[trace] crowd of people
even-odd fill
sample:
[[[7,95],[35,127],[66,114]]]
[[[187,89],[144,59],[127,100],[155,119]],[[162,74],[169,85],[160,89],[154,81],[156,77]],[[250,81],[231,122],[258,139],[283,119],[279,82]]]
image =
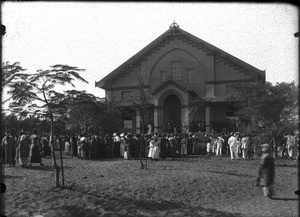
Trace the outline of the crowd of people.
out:
[[[34,128],[31,133],[23,130],[17,135],[12,135],[8,131],[3,137],[0,152],[1,162],[5,165],[14,166],[18,164],[22,167],[32,167],[33,163],[43,165],[42,158],[49,156],[53,153],[51,149],[63,151],[66,156],[92,160],[110,158],[136,159],[145,158],[156,161],[160,159],[173,158],[179,158],[183,159],[195,154],[205,154],[207,160],[214,156],[230,156],[230,160],[249,160],[253,158],[255,146],[249,135],[238,132],[227,134],[205,133],[204,132],[175,134],[177,133],[148,133],[144,135],[127,133],[102,134],[93,134],[89,133],[53,136],[53,139],[47,133],[39,134]],[[260,146],[261,150],[261,160],[258,172],[257,182],[257,186],[261,186],[265,197],[271,198],[274,193],[273,187],[275,168],[271,145],[267,143]],[[278,157],[283,158],[298,159],[299,155],[299,137],[292,132],[282,136],[278,143]],[[53,144],[52,148],[50,144]]]
[[[123,158],[128,160],[132,159],[147,158],[153,160],[172,158],[186,158],[192,155],[206,155],[207,160],[213,156],[230,156],[231,160],[242,159],[246,160],[253,159],[255,146],[248,134],[239,133],[239,132],[227,134],[206,133],[202,132],[192,133],[183,133],[179,134],[173,133],[160,133],[146,133],[148,134],[116,133],[112,135],[100,133],[96,134],[89,133],[66,135],[53,136],[53,146],[55,150],[61,149],[67,156],[93,160],[109,158]],[[1,146],[1,157],[3,163],[13,167],[17,163],[24,167],[31,166],[33,162],[42,165],[42,157],[51,156],[50,136],[45,133],[38,135],[37,131],[33,130],[31,134],[22,130],[19,135],[13,136],[9,132],[4,136]],[[279,157],[284,158],[298,159],[299,151],[298,137],[290,133],[283,137],[278,146],[278,153]]]
[[[35,128],[30,135],[24,131],[21,131],[19,136],[14,136],[9,132],[3,137],[1,145],[1,157],[2,163],[11,166],[15,166],[17,162],[23,167],[32,167],[32,163],[37,163],[43,166],[41,152],[40,147],[41,149],[39,137]]]

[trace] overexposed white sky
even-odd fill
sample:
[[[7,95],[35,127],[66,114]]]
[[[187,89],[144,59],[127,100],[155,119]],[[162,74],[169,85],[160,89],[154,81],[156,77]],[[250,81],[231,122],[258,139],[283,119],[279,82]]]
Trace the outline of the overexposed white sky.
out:
[[[184,30],[261,70],[266,70],[266,80],[273,83],[295,81],[298,85],[299,65],[299,39],[293,35],[299,31],[299,8],[291,4],[271,3],[200,3],[137,2],[46,2],[5,2],[1,4],[2,16],[2,22],[6,27],[6,33],[2,38],[3,48],[2,61],[20,62],[22,66],[30,71],[35,71],[39,69],[46,69],[55,64],[66,64],[87,70],[81,74],[90,84],[76,83],[76,88],[94,94],[99,97],[104,97],[104,90],[95,87],[95,82],[100,80],[166,31],[174,20]]]

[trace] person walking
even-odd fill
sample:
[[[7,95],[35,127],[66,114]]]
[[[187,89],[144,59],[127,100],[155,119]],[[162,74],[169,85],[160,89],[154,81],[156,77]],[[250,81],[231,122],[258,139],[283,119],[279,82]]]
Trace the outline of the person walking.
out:
[[[262,154],[260,163],[258,171],[258,176],[256,180],[256,184],[257,186],[261,186],[263,191],[264,196],[271,199],[274,193],[273,184],[274,184],[275,172],[274,158],[273,157],[271,153],[270,155],[270,150],[271,148],[269,144],[264,144],[262,145],[261,146],[262,150]]]
[[[228,138],[228,143],[230,151],[231,160],[238,159],[237,148],[237,141],[236,134],[231,133],[231,135],[229,139]]]
[[[43,165],[41,159],[40,147],[39,140],[40,142],[38,135],[37,136],[37,132],[34,128],[33,130],[33,134],[30,137],[30,145],[29,162],[29,167],[33,166],[32,165],[32,163],[39,163],[42,167]]]

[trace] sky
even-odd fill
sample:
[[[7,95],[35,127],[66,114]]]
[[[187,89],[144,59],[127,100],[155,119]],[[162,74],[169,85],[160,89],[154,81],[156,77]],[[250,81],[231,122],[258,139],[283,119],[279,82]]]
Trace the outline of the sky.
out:
[[[197,2],[183,3],[159,2],[62,2],[3,2],[1,6],[2,24],[6,26],[6,33],[2,38],[2,61],[19,62],[23,68],[33,72],[39,69],[49,69],[49,66],[57,64],[65,64],[85,69],[80,75],[87,80],[89,84],[76,82],[76,89],[86,91],[100,97],[106,96],[104,90],[95,87],[95,82],[100,80],[165,32],[174,21],[184,30],[261,70],[266,70],[266,80],[274,84],[282,82],[290,82],[295,81],[298,85],[299,65],[299,39],[293,35],[299,31],[299,10],[297,6],[291,4],[275,3],[206,3]]]

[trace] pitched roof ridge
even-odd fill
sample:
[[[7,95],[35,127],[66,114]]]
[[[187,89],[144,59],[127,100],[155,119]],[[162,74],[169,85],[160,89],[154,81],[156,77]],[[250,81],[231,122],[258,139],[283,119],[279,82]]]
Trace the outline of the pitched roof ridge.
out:
[[[107,80],[112,79],[116,76],[123,70],[135,66],[136,62],[146,54],[152,50],[155,46],[161,42],[162,42],[164,37],[166,38],[171,35],[183,34],[184,35],[190,40],[194,41],[194,42],[199,44],[208,50],[212,51],[215,54],[220,56],[225,59],[230,60],[236,63],[237,65],[242,64],[241,68],[242,67],[248,67],[251,69],[253,69],[261,74],[265,72],[264,71],[257,68],[236,57],[221,49],[203,40],[180,28],[178,24],[174,21],[171,25],[168,30],[163,33],[143,48],[138,52],[132,56],[127,60],[99,81],[95,82],[95,86],[102,88]],[[181,33],[176,33],[176,31],[178,31]]]

